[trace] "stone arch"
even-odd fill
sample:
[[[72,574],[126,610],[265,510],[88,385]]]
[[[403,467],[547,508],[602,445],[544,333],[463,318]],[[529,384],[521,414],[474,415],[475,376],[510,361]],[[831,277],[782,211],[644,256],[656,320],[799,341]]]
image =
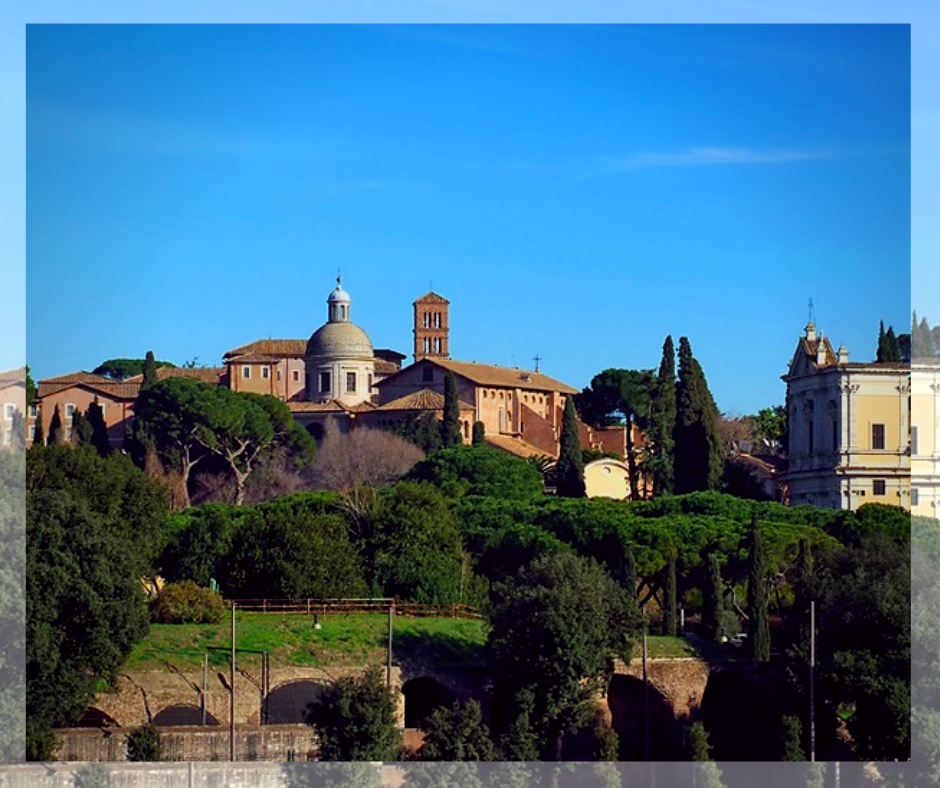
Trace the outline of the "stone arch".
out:
[[[85,711],[79,719],[74,723],[64,727],[99,728],[122,727],[112,716],[98,708],[90,705]]]
[[[419,676],[406,681],[402,686],[402,692],[405,703],[405,728],[419,727],[421,722],[438,708],[452,706],[457,697],[453,691],[437,680],[426,676]]]
[[[153,717],[153,724],[159,726],[197,726],[202,725],[202,711],[199,707],[189,704],[174,704],[166,707]],[[219,722],[214,716],[206,711],[205,722],[206,726],[218,726]]]
[[[607,700],[611,715],[611,725],[618,735],[620,760],[635,761],[645,760],[646,743],[645,696],[643,680],[628,675],[614,674],[608,687]],[[648,686],[649,714],[650,756],[654,761],[685,760],[682,744],[682,726],[677,720],[672,705],[666,697],[650,682]]]
[[[780,723],[785,711],[780,699],[782,695],[778,684],[779,679],[767,665],[755,667],[723,670],[712,673],[704,691],[701,707],[701,717],[708,733],[715,760],[777,760],[780,756],[781,746]]]
[[[328,686],[327,682],[315,680],[298,680],[285,683],[272,690],[267,698],[265,708],[266,724],[298,724],[305,723],[312,707],[318,703],[322,694]]]

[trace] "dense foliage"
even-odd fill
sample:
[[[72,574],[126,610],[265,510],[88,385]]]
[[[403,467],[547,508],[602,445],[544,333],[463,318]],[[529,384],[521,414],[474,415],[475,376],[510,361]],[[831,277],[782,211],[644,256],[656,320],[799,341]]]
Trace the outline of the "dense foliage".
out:
[[[198,624],[219,623],[223,619],[226,609],[222,598],[214,591],[199,586],[190,580],[177,583],[171,583],[162,588],[159,594],[152,604],[150,610],[151,620],[156,623],[169,624]]]
[[[541,497],[543,493],[543,484],[541,475],[534,465],[504,452],[484,445],[472,446],[459,446],[438,451],[416,465],[408,476],[413,480],[431,482],[449,497],[456,498],[466,495],[488,496],[505,500],[519,499],[532,500]]]
[[[565,403],[560,441],[559,456],[555,471],[557,490],[559,496],[570,498],[581,498],[585,497],[584,469],[580,446],[580,435],[577,421],[577,417],[573,399],[569,396]]]

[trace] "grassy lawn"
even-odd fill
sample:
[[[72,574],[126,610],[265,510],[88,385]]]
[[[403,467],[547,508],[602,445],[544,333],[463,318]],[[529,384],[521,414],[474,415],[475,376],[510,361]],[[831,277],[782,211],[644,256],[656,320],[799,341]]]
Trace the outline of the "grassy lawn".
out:
[[[647,642],[649,658],[699,658],[713,664],[730,661],[743,657],[743,652],[727,644],[721,644],[696,638],[692,636],[687,638],[660,636],[648,636]],[[642,657],[642,645],[640,642],[633,653],[635,657]]]
[[[384,663],[387,652],[388,617],[384,614],[340,614],[320,616],[321,629],[314,630],[312,617],[301,614],[236,613],[236,643],[239,663],[260,665],[261,656],[248,651],[269,651],[271,667],[294,665],[303,666],[324,666],[350,664]],[[483,621],[443,618],[410,618],[397,615],[394,620],[393,658],[396,663],[413,659],[457,666],[478,664],[485,638]],[[227,665],[231,640],[230,624],[226,622],[218,625],[151,625],[149,636],[136,646],[124,667],[125,671],[161,671],[169,665],[184,671],[201,669],[204,652],[209,651],[210,665],[217,667]]]

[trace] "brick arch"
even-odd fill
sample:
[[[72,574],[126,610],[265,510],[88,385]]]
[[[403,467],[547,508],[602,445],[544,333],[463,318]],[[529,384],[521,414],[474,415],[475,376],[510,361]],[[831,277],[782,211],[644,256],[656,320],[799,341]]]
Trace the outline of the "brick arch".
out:
[[[270,724],[294,724],[304,723],[313,705],[319,702],[319,698],[330,683],[324,680],[312,679],[299,679],[281,683],[271,690],[266,700],[265,709],[266,722]]]
[[[121,727],[120,723],[112,716],[106,712],[94,706],[89,706],[75,723],[64,727],[97,728]]]

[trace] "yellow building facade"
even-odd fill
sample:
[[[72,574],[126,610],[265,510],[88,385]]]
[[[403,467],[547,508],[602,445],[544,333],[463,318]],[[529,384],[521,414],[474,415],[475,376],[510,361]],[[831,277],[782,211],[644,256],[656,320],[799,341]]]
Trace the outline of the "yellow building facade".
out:
[[[937,403],[940,398],[940,359],[934,360],[919,360],[911,366],[911,512],[915,515],[935,518],[940,516],[940,408]]]
[[[805,504],[828,508],[853,510],[866,503],[879,503],[911,509],[911,455],[910,438],[911,378],[909,365],[899,363],[850,363],[844,346],[834,351],[828,339],[817,333],[815,325],[810,322],[800,340],[786,376],[789,435],[788,468],[783,477],[787,499],[791,505]]]

